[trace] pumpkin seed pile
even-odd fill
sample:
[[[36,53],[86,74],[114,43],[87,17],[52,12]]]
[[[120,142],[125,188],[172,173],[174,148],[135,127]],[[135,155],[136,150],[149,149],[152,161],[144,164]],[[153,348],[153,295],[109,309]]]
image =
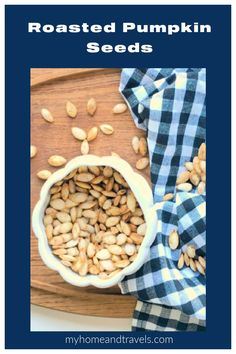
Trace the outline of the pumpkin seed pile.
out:
[[[176,189],[179,191],[183,191],[188,192],[192,191],[194,185],[196,187],[199,194],[204,194],[206,187],[206,144],[202,143],[198,150],[198,155],[194,157],[192,162],[186,162],[185,165],[186,170],[181,173],[178,177],[176,181]],[[174,193],[168,193],[163,197],[163,201],[168,201],[174,199]]]
[[[205,258],[201,256],[197,256],[196,250],[194,246],[192,245],[187,245],[189,246],[185,247],[185,251],[181,253],[177,265],[178,268],[181,269],[185,266],[190,267],[195,273],[197,270],[200,274],[205,275],[206,267],[206,262]],[[178,233],[175,229],[170,233],[168,241],[170,249],[175,251],[178,247],[180,242]]]
[[[177,189],[183,191],[190,192],[195,185],[199,194],[203,194],[205,190],[206,180],[206,144],[202,143],[198,150],[198,155],[194,157],[192,162],[185,162],[186,171],[182,172],[178,177],[176,183]],[[195,248],[193,245],[188,245],[185,251],[181,253],[177,265],[179,269],[183,269],[184,265],[191,268],[195,273],[197,270],[200,274],[205,275],[206,267],[206,262],[205,258],[201,256],[197,256]],[[172,250],[176,250],[179,245],[179,236],[176,230],[173,230],[169,236],[169,245]],[[169,193],[163,197],[164,202],[165,201],[173,199],[174,195],[175,194]]]
[[[146,231],[146,225],[142,210],[127,183],[120,173],[108,166],[82,166],[72,172],[62,180],[54,184],[50,190],[50,201],[45,211],[44,222],[47,237],[54,254],[60,259],[63,264],[82,276],[89,274],[97,275],[103,279],[113,276],[133,262],[136,257]]]
[[[192,190],[193,186],[197,187],[197,190],[199,194],[203,194],[205,190],[206,182],[206,144],[202,143],[199,148],[198,151],[198,155],[194,157],[192,162],[186,162],[185,165],[186,171],[182,172],[178,177],[176,183],[178,191],[179,190],[188,192]]]

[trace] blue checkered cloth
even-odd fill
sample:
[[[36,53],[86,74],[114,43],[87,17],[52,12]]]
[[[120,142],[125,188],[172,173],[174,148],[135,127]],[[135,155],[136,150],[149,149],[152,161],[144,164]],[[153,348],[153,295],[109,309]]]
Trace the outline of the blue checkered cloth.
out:
[[[163,305],[155,305],[145,302],[138,300],[136,306],[133,316],[132,331],[144,331],[148,330],[153,331],[192,331],[205,331],[205,321],[202,321],[190,316],[186,315],[181,311],[171,307]]]
[[[174,330],[197,331],[205,329],[206,301],[205,277],[185,267],[180,270],[177,267],[177,262],[181,252],[185,250],[188,244],[195,245],[198,255],[205,256],[205,246],[206,204],[205,195],[200,195],[193,189],[192,193],[182,192],[176,192],[176,178],[184,169],[184,163],[193,159],[197,154],[199,147],[205,140],[206,109],[205,105],[206,87],[206,74],[205,69],[123,69],[121,74],[120,91],[127,102],[136,125],[140,128],[147,131],[147,135],[154,199],[156,205],[158,222],[156,238],[150,249],[149,257],[144,265],[135,273],[125,278],[120,284],[122,293],[136,296],[138,300],[133,319],[132,330]],[[180,247],[174,251],[170,250],[168,243],[169,234],[174,229],[178,230],[181,242]],[[162,202],[163,196],[170,192],[175,194],[174,201]]]

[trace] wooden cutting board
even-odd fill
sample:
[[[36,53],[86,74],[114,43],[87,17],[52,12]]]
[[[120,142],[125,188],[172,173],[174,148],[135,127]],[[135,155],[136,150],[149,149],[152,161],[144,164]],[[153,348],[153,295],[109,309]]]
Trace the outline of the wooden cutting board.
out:
[[[133,166],[139,157],[132,151],[131,140],[134,135],[142,136],[143,132],[137,129],[128,110],[120,115],[112,115],[112,108],[117,103],[122,102],[122,98],[118,91],[120,76],[120,69],[90,69],[31,69],[31,144],[36,145],[38,149],[36,157],[31,160],[31,207],[32,211],[39,197],[39,193],[43,183],[36,176],[37,171],[44,169],[57,170],[47,164],[47,160],[50,155],[58,154],[64,156],[68,160],[80,154],[80,143],[74,139],[71,133],[71,127],[78,126],[86,130],[94,126],[98,126],[103,123],[111,123],[115,131],[113,135],[106,136],[99,132],[97,139],[90,144],[90,153],[100,156],[110,155],[113,150]],[[94,287],[79,288],[68,284],[55,272],[46,267],[39,256],[37,248],[37,241],[32,231],[31,240],[31,303],[50,308],[79,314],[112,317],[131,317],[137,300],[133,296],[122,295],[118,286],[106,289],[98,289]],[[78,116],[73,120],[67,116],[65,110],[66,99],[72,101],[78,109]],[[86,112],[87,99],[95,97],[98,106],[97,111],[92,118]],[[52,124],[48,123],[43,120],[40,113],[41,108],[48,108],[52,113],[56,121]],[[142,173],[149,181],[149,170]]]

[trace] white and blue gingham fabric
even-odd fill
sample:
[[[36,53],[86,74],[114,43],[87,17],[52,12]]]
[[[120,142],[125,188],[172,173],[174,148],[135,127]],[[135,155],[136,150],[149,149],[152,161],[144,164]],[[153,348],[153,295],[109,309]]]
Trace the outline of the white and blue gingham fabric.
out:
[[[205,322],[194,317],[186,315],[181,311],[171,307],[163,305],[155,305],[145,302],[138,300],[136,306],[133,316],[132,330],[135,331],[166,331],[205,331]]]
[[[189,268],[177,269],[177,262],[180,254],[188,244],[195,245],[198,255],[205,256],[206,248],[205,232],[206,216],[205,210],[206,204],[205,195],[199,195],[195,189],[191,193],[181,192],[176,193],[175,189],[177,176],[184,170],[184,163],[193,159],[197,154],[199,146],[205,141],[206,110],[205,106],[206,92],[206,74],[205,69],[123,69],[121,74],[120,91],[130,107],[131,113],[137,126],[147,131],[147,138],[149,151],[151,178],[153,188],[154,200],[158,205],[157,212],[158,222],[156,239],[150,249],[149,257],[144,265],[136,273],[125,278],[120,285],[122,292],[136,296],[138,300],[133,319],[133,330],[174,330],[197,331],[205,329],[206,306],[205,277]],[[170,232],[174,229],[178,230],[181,242],[179,249],[171,251],[168,245],[168,239]],[[165,193],[175,193],[174,201],[161,202]]]

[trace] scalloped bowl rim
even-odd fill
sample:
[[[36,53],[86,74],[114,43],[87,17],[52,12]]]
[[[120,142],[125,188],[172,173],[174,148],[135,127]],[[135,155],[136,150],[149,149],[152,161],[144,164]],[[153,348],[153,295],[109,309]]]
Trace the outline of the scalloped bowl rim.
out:
[[[115,156],[108,156],[100,157],[93,155],[86,155],[76,157],[71,160],[62,168],[53,173],[43,185],[40,192],[40,198],[33,211],[32,220],[32,225],[34,233],[38,240],[38,249],[40,256],[47,267],[58,272],[65,281],[75,286],[82,287],[92,285],[99,288],[104,288],[113,286],[119,283],[126,276],[135,273],[144,263],[148,256],[150,247],[154,240],[156,235],[157,225],[157,218],[155,210],[153,207],[153,198],[151,189],[144,177],[134,171],[127,161]],[[43,218],[44,212],[49,200],[49,191],[52,185],[61,180],[73,170],[83,165],[90,166],[110,166],[117,170],[124,177],[135,196],[144,213],[144,216],[147,227],[146,233],[135,260],[130,265],[123,269],[117,274],[110,278],[102,279],[95,275],[88,275],[82,277],[61,263],[58,257],[53,254],[48,242],[43,223]]]

